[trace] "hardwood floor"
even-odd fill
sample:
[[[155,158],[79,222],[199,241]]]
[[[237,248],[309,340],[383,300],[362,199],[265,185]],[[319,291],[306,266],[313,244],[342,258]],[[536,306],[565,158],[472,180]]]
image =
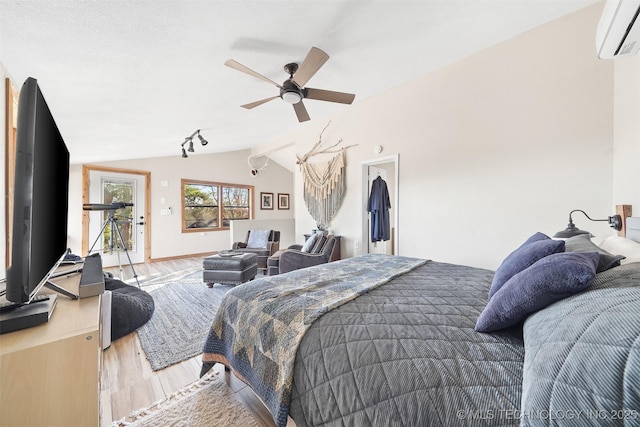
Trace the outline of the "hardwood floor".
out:
[[[142,349],[136,332],[112,342],[110,347],[103,352],[103,363],[101,375],[101,426],[108,426],[114,421],[120,420],[131,421],[129,415],[134,411],[148,406],[170,395],[176,391],[198,379],[201,365],[201,355],[158,371],[153,371]],[[270,414],[257,396],[241,381],[231,374],[225,373],[222,365],[218,364],[213,369],[220,372],[226,383],[235,393],[238,399],[255,418],[260,426],[271,427],[275,426]],[[202,266],[202,256],[184,259],[133,265],[139,280],[156,277],[182,270],[191,269]],[[122,280],[135,285],[130,265],[123,265]],[[119,267],[113,267],[104,269],[120,279]],[[287,426],[296,426],[291,418]]]

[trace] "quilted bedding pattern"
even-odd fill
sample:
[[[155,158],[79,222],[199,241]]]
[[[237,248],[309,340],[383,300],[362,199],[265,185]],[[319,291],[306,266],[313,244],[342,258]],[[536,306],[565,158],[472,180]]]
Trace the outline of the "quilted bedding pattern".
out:
[[[487,303],[487,295],[493,276],[493,271],[444,263],[430,262],[389,282],[324,315],[313,324],[301,342],[296,358],[290,414],[298,426],[513,426],[519,424],[518,413],[520,407],[524,351],[522,339],[517,329],[491,334],[482,334],[474,331],[476,319]]]
[[[293,372],[292,368],[298,346],[305,333],[315,320],[331,310],[427,262],[423,259],[377,254],[367,254],[362,256],[320,265],[250,282],[235,288],[227,293],[221,304],[203,348],[203,372],[207,371],[214,361],[228,365],[236,376],[247,382],[271,412],[278,426],[285,426],[287,422]]]
[[[526,355],[523,375],[522,426],[542,426],[551,425],[580,427],[585,426],[640,426],[640,262],[617,267],[598,274],[588,291],[563,300],[529,317],[524,325]]]

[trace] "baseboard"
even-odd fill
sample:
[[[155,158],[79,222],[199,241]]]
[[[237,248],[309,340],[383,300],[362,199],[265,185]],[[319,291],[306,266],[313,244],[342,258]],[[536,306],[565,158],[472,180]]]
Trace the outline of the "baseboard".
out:
[[[154,258],[149,261],[152,263],[157,262],[161,262],[170,261],[189,258],[198,257],[203,257],[216,254],[220,251],[209,251],[211,252],[198,253],[183,255],[159,258]]]

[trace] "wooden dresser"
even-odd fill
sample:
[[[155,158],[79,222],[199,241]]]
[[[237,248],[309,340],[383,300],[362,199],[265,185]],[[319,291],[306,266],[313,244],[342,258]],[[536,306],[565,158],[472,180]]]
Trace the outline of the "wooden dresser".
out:
[[[66,426],[99,426],[100,403],[100,374],[102,358],[102,295],[76,300],[58,294],[58,301],[48,323],[6,334],[0,335],[0,426]],[[56,283],[77,294],[79,275],[73,279],[57,279]]]

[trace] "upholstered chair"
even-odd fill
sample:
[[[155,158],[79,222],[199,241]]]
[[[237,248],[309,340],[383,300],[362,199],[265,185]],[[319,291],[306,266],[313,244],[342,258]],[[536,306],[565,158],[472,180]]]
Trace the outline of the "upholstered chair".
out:
[[[235,242],[232,247],[233,250],[245,253],[254,253],[258,256],[257,261],[258,271],[266,275],[267,271],[267,259],[277,251],[278,251],[280,242],[280,231],[274,230],[249,230],[245,242]]]
[[[288,249],[280,253],[278,265],[280,274],[299,269],[321,264],[328,263],[330,259],[336,243],[335,237],[331,235],[321,235],[316,239],[310,252],[306,252],[296,249]]]

